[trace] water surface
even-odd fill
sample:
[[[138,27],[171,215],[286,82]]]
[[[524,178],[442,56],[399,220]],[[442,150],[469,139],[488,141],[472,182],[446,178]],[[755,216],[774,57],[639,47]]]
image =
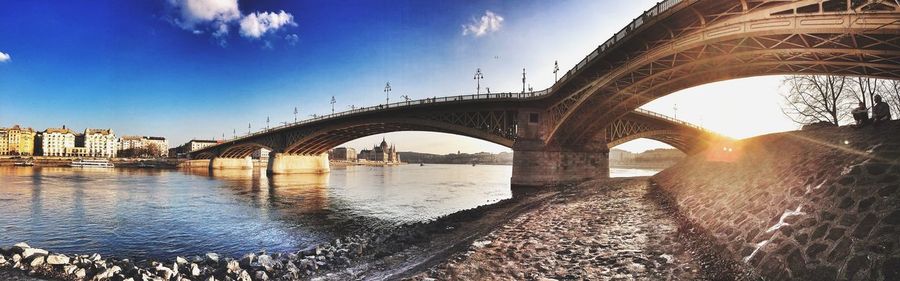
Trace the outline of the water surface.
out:
[[[0,246],[26,241],[33,246],[66,253],[97,253],[125,258],[170,258],[176,255],[189,256],[212,252],[234,256],[263,249],[282,252],[294,251],[341,236],[413,222],[430,220],[457,211],[495,202],[512,196],[509,184],[511,166],[478,165],[402,165],[389,167],[354,166],[334,169],[328,175],[279,175],[267,178],[263,170],[226,170],[210,172],[206,169],[168,170],[108,169],[39,167],[0,167],[0,227]],[[640,176],[655,173],[649,170],[613,168],[612,176]]]

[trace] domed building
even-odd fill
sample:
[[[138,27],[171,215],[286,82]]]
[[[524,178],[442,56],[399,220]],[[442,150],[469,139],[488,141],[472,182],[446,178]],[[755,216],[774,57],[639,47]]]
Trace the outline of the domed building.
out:
[[[361,162],[363,160],[371,162],[381,162],[387,164],[397,164],[401,163],[399,155],[397,152],[396,148],[393,144],[389,146],[384,138],[380,144],[381,145],[376,145],[370,150],[363,150],[359,153],[358,158]]]

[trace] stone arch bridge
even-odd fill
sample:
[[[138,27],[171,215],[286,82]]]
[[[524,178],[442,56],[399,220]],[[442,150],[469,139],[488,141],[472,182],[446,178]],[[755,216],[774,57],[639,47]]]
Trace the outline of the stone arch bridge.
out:
[[[514,154],[513,184],[539,185],[582,180],[608,176],[607,153],[609,146],[634,138],[655,138],[686,151],[696,151],[712,138],[710,134],[693,129],[689,125],[635,109],[648,102],[682,89],[717,81],[762,75],[815,74],[849,75],[900,80],[900,0],[664,0],[640,15],[590,53],[551,87],[540,92],[461,96],[387,105],[362,112],[348,112],[258,133],[192,153],[191,157],[212,158],[211,168],[237,158],[256,147],[269,147],[277,152],[273,172],[305,171],[300,164],[296,170],[286,159],[297,156],[306,159],[346,140],[378,132],[409,130],[437,131],[470,136],[513,147]]]

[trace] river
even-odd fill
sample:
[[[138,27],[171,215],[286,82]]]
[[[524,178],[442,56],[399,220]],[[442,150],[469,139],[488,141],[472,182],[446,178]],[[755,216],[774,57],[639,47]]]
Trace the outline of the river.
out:
[[[64,253],[95,253],[122,258],[150,258],[167,259],[176,256],[191,256],[211,252],[234,256],[263,249],[273,252],[294,251],[345,235],[431,219],[452,213],[509,198],[511,166],[471,165],[439,165],[435,164],[382,167],[354,166],[334,169],[328,175],[290,175],[267,177],[262,169],[210,171],[203,169],[162,170],[43,167],[0,167],[0,246],[25,241],[33,246]],[[611,176],[643,176],[655,174],[655,170],[612,168]]]

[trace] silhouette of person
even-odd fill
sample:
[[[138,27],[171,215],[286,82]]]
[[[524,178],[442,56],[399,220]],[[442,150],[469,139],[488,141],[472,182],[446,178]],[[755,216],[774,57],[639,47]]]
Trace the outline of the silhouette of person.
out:
[[[859,102],[858,107],[852,110],[852,115],[854,119],[856,122],[856,127],[858,128],[863,126],[869,123],[870,121],[869,117],[868,116],[868,107],[867,109],[864,102]]]
[[[882,99],[881,95],[875,95],[874,98],[875,103],[873,107],[872,113],[873,117],[871,122],[876,125],[891,120],[891,117],[889,105]]]

